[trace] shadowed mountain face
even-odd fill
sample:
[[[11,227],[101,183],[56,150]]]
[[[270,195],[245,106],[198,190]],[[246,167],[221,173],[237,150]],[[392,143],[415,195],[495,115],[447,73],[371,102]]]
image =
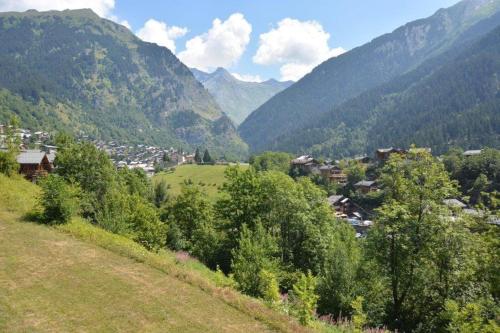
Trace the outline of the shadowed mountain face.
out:
[[[13,112],[20,116],[23,126],[36,128],[65,129],[77,134],[85,134],[96,138],[164,145],[175,145],[187,148],[202,145],[219,153],[227,152],[242,156],[246,155],[246,146],[237,135],[234,125],[221,110],[213,98],[194,77],[189,69],[185,66],[166,48],[141,41],[126,28],[113,22],[100,18],[90,10],[67,10],[46,12],[0,13],[0,122],[4,122]]]
[[[272,79],[264,82],[247,82],[239,80],[234,77],[226,70],[222,68],[219,68],[212,73],[206,73],[193,68],[192,71],[195,76],[204,86],[216,100],[222,109],[236,124],[240,124],[249,114],[275,95],[290,86],[293,82],[292,81],[280,82]]]
[[[311,152],[316,155],[335,157],[345,157],[363,154],[372,154],[375,149],[388,146],[408,147],[412,144],[423,147],[431,147],[434,153],[443,153],[453,146],[471,149],[487,146],[492,147],[500,147],[500,53],[500,27],[475,42],[469,41],[425,63],[415,70],[388,83],[364,93],[336,107],[313,123],[299,130],[279,137],[273,149],[295,152]],[[500,14],[497,22],[500,25]]]
[[[267,102],[251,114],[239,127],[240,136],[247,141],[252,151],[261,151],[278,147],[293,151],[307,149],[325,140],[325,134],[315,140],[319,133],[311,131],[307,132],[307,145],[292,147],[291,143],[299,135],[305,135],[297,132],[301,129],[307,128],[321,120],[325,120],[324,115],[340,105],[361,94],[376,88],[418,68],[423,63],[449,50],[460,40],[465,40],[472,26],[492,16],[500,6],[500,0],[465,0],[450,8],[440,10],[431,17],[409,23],[389,34],[380,37],[365,45],[323,63],[302,79]],[[345,136],[340,134],[330,140],[345,140]],[[358,147],[363,147],[362,142]]]

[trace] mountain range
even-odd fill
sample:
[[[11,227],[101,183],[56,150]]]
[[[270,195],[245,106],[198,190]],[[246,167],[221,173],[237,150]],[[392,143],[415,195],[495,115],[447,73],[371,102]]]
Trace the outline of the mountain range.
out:
[[[32,10],[23,13],[9,12],[0,14],[0,123],[5,123],[13,113],[20,117],[23,126],[39,129],[62,130],[99,139],[162,145],[192,149],[198,145],[213,150],[216,155],[226,154],[240,158],[246,155],[247,146],[239,137],[233,123],[221,109],[213,98],[185,65],[180,62],[169,49],[150,43],[144,42],[123,26],[99,17],[90,10],[75,10],[40,12]]]
[[[248,117],[239,127],[240,134],[254,152],[271,149],[295,152],[311,152],[326,156],[341,157],[367,153],[379,145],[407,145],[413,143],[429,146],[440,152],[452,145],[472,146],[488,144],[497,146],[499,132],[496,75],[496,59],[500,59],[495,46],[495,27],[499,25],[498,12],[500,0],[465,0],[452,7],[440,10],[430,17],[410,23],[336,58],[329,59],[299,81],[265,103]],[[476,122],[466,121],[472,117]]]
[[[197,80],[202,83],[205,87],[215,99],[221,108],[236,124],[240,124],[249,114],[275,95],[290,86],[294,82],[290,81],[280,82],[273,79],[262,82],[248,82],[239,80],[232,75],[224,68],[218,68],[212,73],[207,73],[193,68],[192,71]]]

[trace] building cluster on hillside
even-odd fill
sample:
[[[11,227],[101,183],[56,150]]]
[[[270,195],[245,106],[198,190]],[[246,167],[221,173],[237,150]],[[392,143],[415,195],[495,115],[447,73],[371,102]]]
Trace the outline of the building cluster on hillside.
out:
[[[295,174],[304,175],[314,175],[322,178],[324,182],[336,185],[343,194],[349,191],[341,191],[348,183],[348,176],[341,165],[340,161],[329,161],[321,162],[310,155],[301,155],[291,161],[291,167]],[[373,224],[368,213],[347,196],[339,194],[328,196],[328,202],[332,209],[333,214],[337,217],[348,221],[355,229],[358,237],[362,237]],[[411,152],[425,151],[431,154],[431,148],[412,148],[408,149],[396,148],[379,148],[374,153],[373,157],[365,156],[358,157],[351,159],[364,166],[365,169],[371,166],[379,166],[388,161],[391,155],[396,154],[404,156]],[[350,185],[356,196],[366,196],[371,193],[375,193],[381,190],[379,181],[373,176]],[[444,203],[448,205],[459,205],[467,214],[481,214],[481,212],[473,209],[455,198],[451,198]],[[464,156],[472,156],[481,154],[482,150],[470,150],[463,153]],[[496,219],[489,223],[500,224],[500,220]]]
[[[153,175],[156,169],[156,166],[161,165],[170,167],[185,164],[194,163],[194,154],[188,154],[179,149],[170,148],[166,149],[158,147],[141,144],[135,145],[123,145],[113,141],[109,142],[99,141],[94,141],[94,143],[98,149],[106,152],[110,157],[116,167],[121,168],[126,167],[130,169],[134,169],[139,168],[144,170],[149,175]]]
[[[78,138],[79,140],[92,142],[97,148],[107,153],[117,168],[122,168],[126,167],[132,169],[141,168],[149,175],[153,175],[158,164],[164,167],[170,167],[185,164],[194,163],[194,154],[190,153],[186,153],[179,149],[170,148],[166,149],[158,147],[141,144],[135,145],[126,145],[120,144],[115,141],[108,142],[97,140],[92,141],[86,136]],[[35,181],[37,178],[50,172],[54,169],[54,162],[57,151],[57,147],[51,144],[51,136],[49,132],[43,131],[34,131],[27,129],[19,128],[14,131],[14,135],[19,139],[20,147],[20,154],[17,159],[20,164],[20,172],[25,175],[28,179]],[[7,136],[8,129],[7,125],[0,124],[0,149],[6,149],[4,143]]]

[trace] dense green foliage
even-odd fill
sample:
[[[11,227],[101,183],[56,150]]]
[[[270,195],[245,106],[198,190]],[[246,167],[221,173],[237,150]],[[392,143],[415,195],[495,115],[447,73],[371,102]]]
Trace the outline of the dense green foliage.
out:
[[[49,130],[66,130],[74,134],[121,142],[145,143],[190,148],[201,144],[219,154],[229,152],[242,158],[246,152],[246,147],[236,133],[234,125],[223,113],[209,94],[193,76],[189,69],[180,62],[168,49],[142,41],[126,28],[111,21],[100,18],[89,10],[59,11],[45,12],[5,13],[0,15],[0,122],[5,124],[12,114],[18,115],[24,128]]]
[[[215,99],[225,113],[237,124],[242,123],[249,114],[275,95],[290,86],[293,82],[289,81],[285,82],[279,82],[272,79],[264,82],[249,82],[241,81],[232,76],[228,71],[222,68],[219,68],[212,73],[205,73],[196,69],[191,69],[197,80],[202,83],[205,87]]]
[[[5,127],[5,132],[1,138],[0,136],[0,172],[8,176],[11,176],[17,173],[19,169],[19,165],[17,162],[17,155],[19,152],[19,138],[16,134],[16,130],[19,126],[19,121],[17,117],[11,117],[10,121],[8,122],[8,126]]]
[[[500,190],[500,151],[493,149],[485,149],[479,155],[469,156],[464,156],[461,150],[452,150],[444,156],[444,163],[448,171],[454,179],[458,180],[462,194],[473,205],[480,205],[492,209],[498,209],[500,204],[500,198],[499,194]]]
[[[76,143],[64,136],[58,136],[58,142],[62,142],[56,158],[57,174],[69,184],[78,185],[82,191],[80,207],[82,215],[103,228],[115,233],[128,236],[150,249],[159,249],[165,245],[166,237],[166,225],[160,221],[158,211],[154,204],[161,204],[164,197],[159,200],[150,181],[142,171],[124,169],[117,172],[106,153],[98,150],[95,146],[89,143]],[[67,185],[62,184],[58,177],[51,182],[61,190]],[[51,200],[52,191],[46,191],[43,200]]]
[[[257,171],[280,171],[288,174],[290,170],[290,162],[293,158],[291,154],[280,152],[265,152],[258,155],[251,156],[249,161],[251,166]]]
[[[284,172],[249,169],[229,168],[226,173],[227,181],[222,188],[223,195],[213,207],[192,184],[188,185],[181,196],[165,207],[168,225],[178,230],[171,237],[182,240],[168,246],[190,252],[212,267],[219,267],[234,279],[239,289],[295,316],[304,324],[311,325],[314,314],[351,317],[358,331],[367,326],[385,326],[402,331],[438,332],[455,332],[470,307],[478,307],[474,314],[480,329],[494,328],[498,319],[498,227],[485,223],[485,219],[467,215],[445,205],[442,200],[458,196],[457,182],[451,180],[443,165],[424,150],[414,149],[405,157],[395,155],[378,171],[383,189],[379,194],[374,226],[366,239],[356,239],[350,225],[335,219],[325,200],[326,194],[307,178],[293,179]],[[353,181],[363,176],[366,170],[354,163],[344,165]],[[280,301],[276,291],[278,285],[281,293],[289,293],[287,301]]]
[[[57,175],[50,175],[40,182],[42,190],[41,205],[43,209],[43,214],[42,218],[45,223],[58,224],[63,224],[69,222],[72,217],[78,212],[79,206],[79,191],[78,187],[67,184],[63,178]]]
[[[307,153],[338,158],[368,153],[372,154],[374,149],[386,146],[408,146],[413,143],[434,148],[435,153],[445,151],[450,143],[468,148],[479,145],[498,146],[498,90],[495,79],[498,72],[498,32],[472,46],[470,44],[489,33],[500,24],[500,15],[492,15],[500,6],[498,0],[492,3],[480,0],[462,1],[453,7],[440,11],[430,18],[410,23],[361,47],[321,64],[310,74],[269,101],[247,118],[239,129],[241,135],[254,151],[273,150]]]

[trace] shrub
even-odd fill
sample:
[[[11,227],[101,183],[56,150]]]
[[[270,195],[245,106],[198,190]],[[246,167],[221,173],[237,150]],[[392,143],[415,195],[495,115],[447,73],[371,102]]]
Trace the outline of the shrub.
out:
[[[63,224],[68,222],[77,211],[79,207],[79,202],[78,198],[80,192],[78,187],[66,183],[62,177],[55,175],[49,175],[39,183],[42,189],[41,204],[43,211],[43,220],[45,223],[56,224]]]
[[[9,150],[10,151],[0,151],[0,173],[2,173],[10,177],[11,176],[17,173],[19,169],[19,165],[17,162],[16,157],[14,152]]]
[[[292,304],[294,312],[300,323],[306,326],[310,326],[314,320],[316,307],[318,299],[316,292],[317,280],[309,270],[308,275],[302,274],[299,280],[293,287],[293,300]]]

